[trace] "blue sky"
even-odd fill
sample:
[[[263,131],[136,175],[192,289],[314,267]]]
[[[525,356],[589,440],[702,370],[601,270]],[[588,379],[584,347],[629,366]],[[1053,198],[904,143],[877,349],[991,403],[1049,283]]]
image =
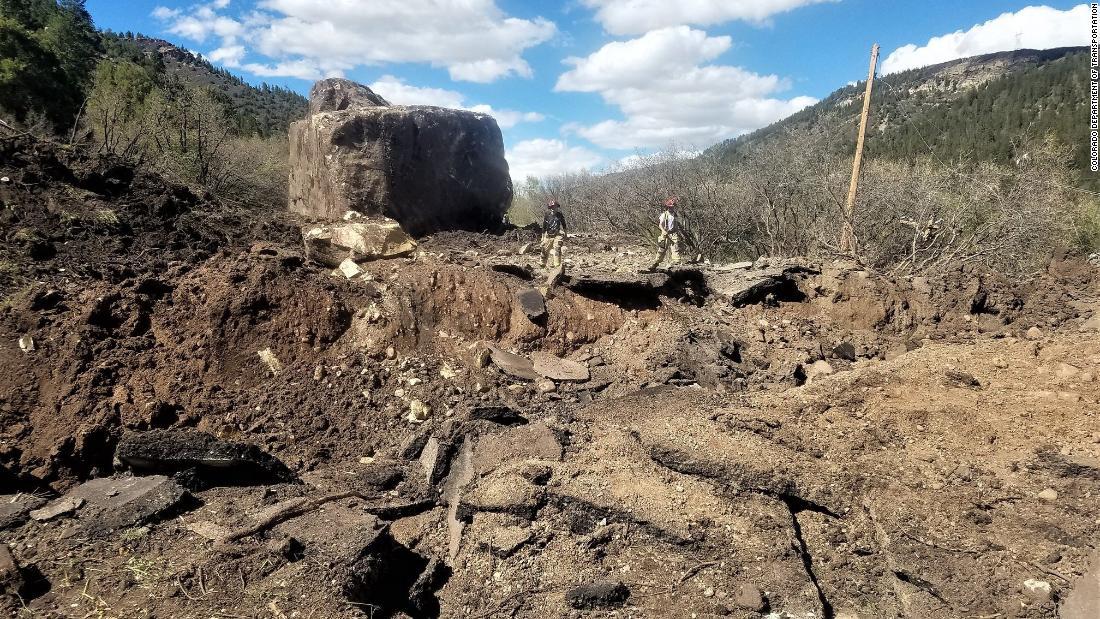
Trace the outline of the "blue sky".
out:
[[[813,0],[570,0],[562,3],[501,0],[88,0],[87,6],[99,27],[162,37],[198,53],[255,83],[264,81],[307,93],[314,78],[336,74],[370,85],[393,102],[464,107],[493,114],[502,126],[513,176],[542,175],[585,168],[596,169],[633,154],[669,147],[696,150],[773,122],[864,76],[872,42],[881,44],[880,74],[981,53],[1026,47],[1042,48],[1088,44],[1087,5],[1073,2]]]

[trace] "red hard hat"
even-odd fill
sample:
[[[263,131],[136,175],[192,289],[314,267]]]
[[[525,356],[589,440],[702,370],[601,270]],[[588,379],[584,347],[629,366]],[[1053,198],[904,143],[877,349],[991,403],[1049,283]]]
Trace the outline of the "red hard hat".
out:
[[[668,198],[663,202],[664,206],[669,207],[675,206],[678,202],[679,198],[674,196]]]

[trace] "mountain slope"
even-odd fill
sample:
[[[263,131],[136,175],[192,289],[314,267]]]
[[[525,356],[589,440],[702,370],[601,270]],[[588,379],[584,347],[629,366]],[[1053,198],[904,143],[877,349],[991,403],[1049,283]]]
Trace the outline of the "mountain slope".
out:
[[[308,108],[308,99],[288,89],[270,85],[252,86],[239,77],[167,41],[129,33],[115,33],[107,31],[102,34],[108,57],[132,61],[144,66],[161,81],[176,80],[188,85],[208,86],[225,95],[228,109],[232,111],[240,132],[245,135],[269,136],[286,134],[290,123],[305,116]]]
[[[875,80],[865,153],[868,157],[905,158],[931,154],[944,160],[966,157],[1004,162],[1013,159],[1013,143],[1026,136],[1042,137],[1050,133],[1072,148],[1075,168],[1087,169],[1088,152],[1084,133],[1088,120],[1088,59],[1086,47],[1041,50],[1017,50],[967,58],[890,75]],[[732,162],[753,148],[796,135],[818,134],[824,138],[827,150],[850,154],[854,148],[864,81],[837,90],[822,101],[768,127],[712,147],[709,151]]]

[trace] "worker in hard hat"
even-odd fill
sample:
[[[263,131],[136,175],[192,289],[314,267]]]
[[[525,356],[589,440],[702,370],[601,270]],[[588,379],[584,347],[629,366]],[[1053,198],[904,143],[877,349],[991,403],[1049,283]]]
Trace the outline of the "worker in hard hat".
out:
[[[558,268],[562,263],[561,257],[563,243],[567,235],[567,225],[559,203],[553,199],[548,202],[542,226],[543,233],[540,245],[542,254],[542,267]]]
[[[657,242],[658,247],[656,257],[649,271],[655,271],[668,255],[670,264],[679,264],[681,260],[680,255],[680,245],[679,224],[677,212],[678,197],[673,196],[666,199],[663,204],[664,210],[658,219],[659,235]]]

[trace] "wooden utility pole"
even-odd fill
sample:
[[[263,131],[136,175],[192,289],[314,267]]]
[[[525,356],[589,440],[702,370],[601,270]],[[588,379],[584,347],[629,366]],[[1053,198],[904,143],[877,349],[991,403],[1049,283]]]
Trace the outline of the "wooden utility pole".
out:
[[[845,219],[840,241],[840,249],[842,253],[855,254],[855,242],[853,224],[854,205],[858,182],[873,83],[876,67],[879,48],[876,42],[872,47],[869,71],[867,80],[858,133],[857,143],[854,157],[852,175],[845,205]]]

